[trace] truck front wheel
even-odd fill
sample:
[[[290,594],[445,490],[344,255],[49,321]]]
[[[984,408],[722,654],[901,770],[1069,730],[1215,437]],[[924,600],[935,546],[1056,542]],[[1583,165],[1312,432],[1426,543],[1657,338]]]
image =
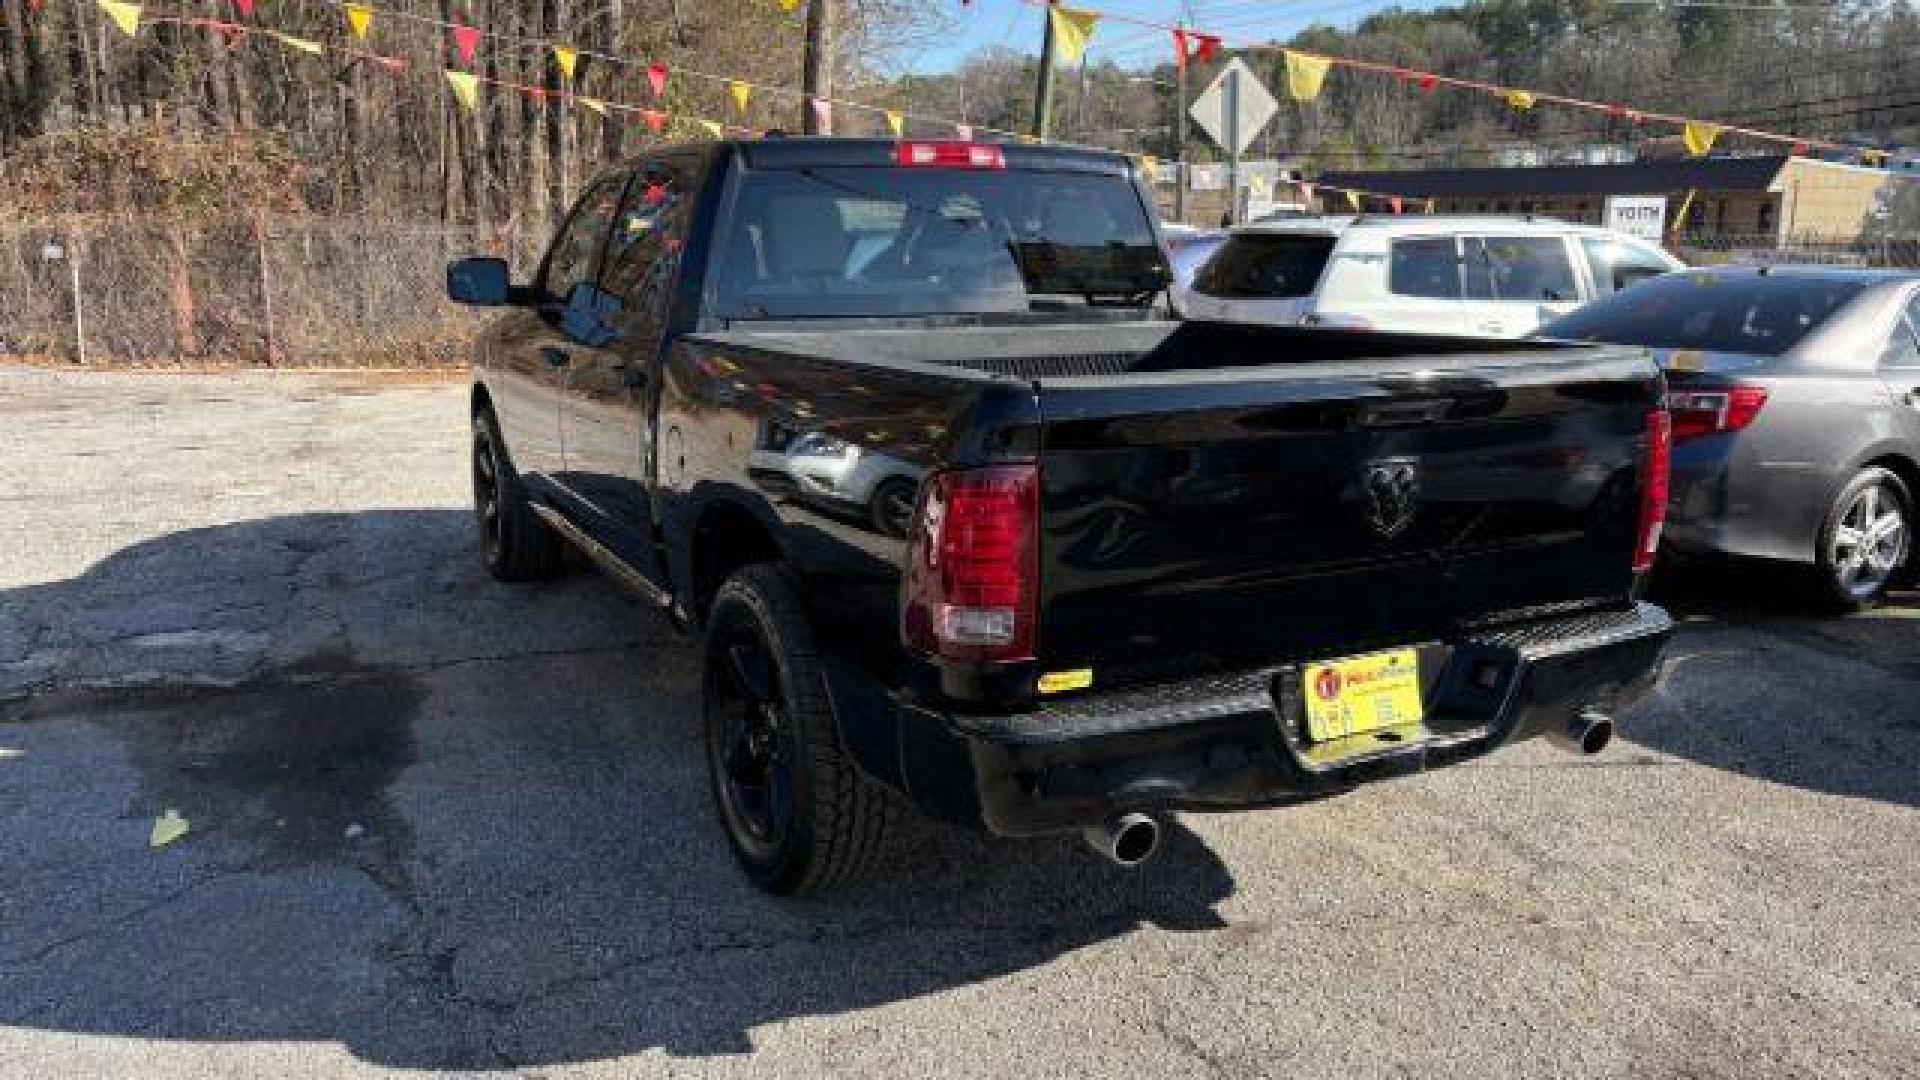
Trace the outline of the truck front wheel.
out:
[[[773,894],[796,895],[820,892],[858,880],[883,850],[895,805],[893,795],[859,771],[842,747],[807,621],[793,584],[778,566],[758,563],[737,571],[718,589],[707,623],[703,680],[703,725],[709,771],[717,811],[739,864],[756,885]]]

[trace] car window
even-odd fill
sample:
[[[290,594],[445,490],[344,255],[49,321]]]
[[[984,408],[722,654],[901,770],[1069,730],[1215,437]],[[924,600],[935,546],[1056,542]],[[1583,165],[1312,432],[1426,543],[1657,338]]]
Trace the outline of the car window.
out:
[[[605,264],[599,279],[602,287],[620,297],[631,307],[652,301],[670,277],[684,242],[688,208],[692,201],[695,176],[687,164],[680,162],[654,162],[643,166],[629,188],[613,224]]]
[[[541,290],[550,297],[563,298],[577,285],[595,279],[602,245],[617,210],[626,179],[622,174],[605,178],[590,187],[577,203],[566,225],[558,235],[543,261],[538,283]]]
[[[1689,349],[1774,356],[1785,352],[1865,289],[1865,281],[1805,275],[1675,272],[1651,279],[1593,303],[1548,324],[1541,332],[1546,336],[1660,348]]]
[[[1905,369],[1920,368],[1920,294],[1910,301],[1897,321],[1882,358],[1882,367]]]
[[[1672,265],[1657,253],[1639,244],[1611,237],[1599,236],[1581,237],[1582,250],[1592,274],[1597,295],[1604,296],[1627,288],[1638,282],[1671,271]]]
[[[1560,237],[1494,237],[1463,238],[1463,260],[1466,296],[1473,299],[1541,303],[1579,300],[1579,296],[1565,243]]]
[[[1451,237],[1396,239],[1390,243],[1389,268],[1389,291],[1398,295],[1448,299],[1461,298],[1460,265],[1455,239]]]
[[[1193,287],[1203,294],[1221,297],[1304,297],[1312,294],[1335,245],[1335,238],[1328,236],[1239,234],[1230,238],[1197,272]]]

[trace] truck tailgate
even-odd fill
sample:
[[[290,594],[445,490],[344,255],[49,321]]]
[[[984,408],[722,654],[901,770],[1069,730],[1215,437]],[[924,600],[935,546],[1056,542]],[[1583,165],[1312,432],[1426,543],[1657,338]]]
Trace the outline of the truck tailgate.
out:
[[[1658,405],[1659,374],[1638,350],[1599,349],[1403,357],[1384,363],[1352,362],[1036,382],[1041,416],[1041,621],[1038,648],[1043,669],[1100,664],[1102,686],[1229,666],[1341,654],[1432,639],[1466,625],[1625,600],[1631,595],[1648,411]]]

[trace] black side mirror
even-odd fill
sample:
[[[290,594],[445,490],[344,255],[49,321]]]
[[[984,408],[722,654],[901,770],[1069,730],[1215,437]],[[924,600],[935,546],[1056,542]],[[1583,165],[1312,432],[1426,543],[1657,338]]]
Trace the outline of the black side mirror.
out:
[[[568,337],[592,348],[601,348],[611,344],[619,336],[611,321],[624,307],[620,297],[589,282],[577,284],[569,293],[561,318],[561,329]]]
[[[513,296],[508,267],[504,260],[487,257],[470,257],[449,262],[446,271],[446,289],[448,297],[456,303],[474,306],[502,306],[511,302]]]

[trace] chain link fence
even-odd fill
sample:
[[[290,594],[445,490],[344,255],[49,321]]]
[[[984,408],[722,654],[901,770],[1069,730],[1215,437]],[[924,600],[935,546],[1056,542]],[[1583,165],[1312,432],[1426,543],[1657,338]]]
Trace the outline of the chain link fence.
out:
[[[1669,245],[1676,255],[1692,265],[1711,265],[1732,262],[1780,264],[1812,264],[1842,266],[1920,269],[1920,235],[1890,235],[1868,238],[1793,237],[1784,240],[1770,236],[1713,233],[1683,235]]]
[[[482,252],[502,255],[521,268],[538,256],[536,245],[519,236],[476,237],[471,230],[405,221],[265,217],[231,223],[189,224],[150,218],[70,218],[0,227],[0,356],[97,364],[237,363],[270,366],[429,366],[461,361],[475,315],[444,300],[444,265],[451,258]]]

